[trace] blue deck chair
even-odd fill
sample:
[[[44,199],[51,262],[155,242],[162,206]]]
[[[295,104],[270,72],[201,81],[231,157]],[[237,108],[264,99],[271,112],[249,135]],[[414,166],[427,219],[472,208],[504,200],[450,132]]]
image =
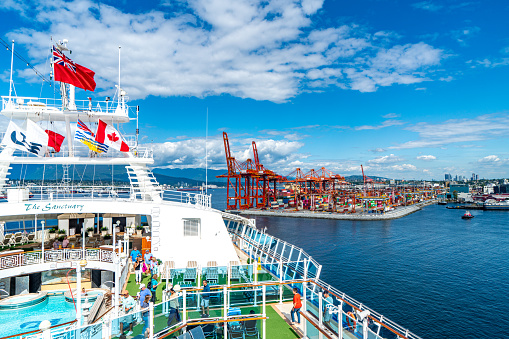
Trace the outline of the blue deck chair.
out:
[[[198,326],[189,331],[188,333],[190,333],[193,339],[205,339],[205,336],[203,331],[201,327],[199,326]]]
[[[193,339],[190,333],[189,332],[185,332],[187,333],[184,333],[181,335],[176,338],[178,339]]]

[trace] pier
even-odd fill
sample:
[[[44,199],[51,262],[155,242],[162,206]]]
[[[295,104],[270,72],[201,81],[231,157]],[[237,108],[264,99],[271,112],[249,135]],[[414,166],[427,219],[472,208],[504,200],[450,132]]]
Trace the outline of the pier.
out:
[[[237,211],[230,211],[244,215],[265,216],[285,217],[306,218],[324,219],[345,220],[356,220],[373,221],[397,219],[421,210],[424,207],[436,203],[435,199],[429,201],[418,203],[408,206],[399,207],[388,212],[382,213],[362,213],[340,214],[328,212],[314,212],[306,210],[302,211],[278,210],[263,210],[253,209]]]

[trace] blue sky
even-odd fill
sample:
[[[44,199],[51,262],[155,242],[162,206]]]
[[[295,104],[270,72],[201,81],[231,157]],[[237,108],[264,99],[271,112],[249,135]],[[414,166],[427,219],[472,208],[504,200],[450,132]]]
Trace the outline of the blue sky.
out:
[[[9,0],[0,3],[0,34],[4,40],[16,40],[16,50],[28,58],[41,71],[49,72],[46,62],[51,38],[69,39],[73,60],[95,71],[98,87],[92,97],[97,100],[113,95],[117,75],[118,45],[122,46],[122,86],[129,94],[132,105],[140,105],[140,127],[144,143],[150,143],[156,152],[156,165],[162,167],[204,167],[206,113],[209,109],[209,165],[213,168],[225,168],[222,131],[228,131],[233,152],[242,161],[252,156],[250,146],[252,139],[257,142],[262,164],[284,175],[299,167],[306,170],[323,166],[341,175],[359,174],[362,163],[367,174],[398,178],[440,179],[446,173],[469,176],[474,172],[485,178],[508,177],[509,153],[507,149],[509,130],[508,91],[509,67],[509,30],[506,24],[509,8],[507,1],[350,1],[324,0],[232,1],[220,0],[108,2],[41,0],[28,3]],[[53,88],[43,85],[20,61],[15,61],[15,80],[17,95],[53,97]],[[8,94],[10,53],[0,53],[0,82],[4,95]],[[135,126],[124,126],[125,133],[133,133]],[[77,96],[86,97],[90,94],[79,90]]]

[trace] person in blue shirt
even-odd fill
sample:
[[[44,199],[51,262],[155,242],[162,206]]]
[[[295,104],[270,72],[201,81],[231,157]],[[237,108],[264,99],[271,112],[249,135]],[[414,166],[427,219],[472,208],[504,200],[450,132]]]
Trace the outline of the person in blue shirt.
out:
[[[207,314],[205,315],[209,316],[209,307],[210,295],[211,295],[210,291],[210,287],[208,284],[207,280],[203,280],[203,284],[202,297],[201,304],[202,314]]]
[[[148,249],[147,249],[145,253],[144,259],[145,263],[148,266],[146,267],[150,267],[150,266],[152,255]]]
[[[141,256],[141,252],[139,251],[138,251],[137,247],[134,247],[130,254],[132,263],[134,264],[135,263],[138,256]]]
[[[332,298],[330,295],[329,291],[325,290],[323,293],[323,299],[322,303],[323,311],[323,324],[324,324],[328,325],[331,329],[331,323],[332,315],[328,308],[334,307],[334,303]]]
[[[146,288],[146,286],[145,284],[141,284],[140,286],[140,290],[139,295],[140,304],[142,304],[145,299],[146,296],[148,296],[152,297],[152,294],[150,290]],[[150,299],[149,300],[150,302]]]
[[[151,298],[151,302],[155,303],[156,299],[156,291],[157,287],[159,284],[157,280],[157,274],[154,274],[151,279],[151,285],[152,283],[151,290],[152,297]]]

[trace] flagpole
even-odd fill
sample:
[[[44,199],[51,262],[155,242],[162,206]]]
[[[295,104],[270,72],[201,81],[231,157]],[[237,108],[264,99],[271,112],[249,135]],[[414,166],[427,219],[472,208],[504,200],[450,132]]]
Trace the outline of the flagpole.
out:
[[[120,79],[120,70],[121,52],[121,46],[119,46],[118,55],[119,55],[118,66],[118,104],[120,107],[121,100],[121,96]]]
[[[205,146],[206,150],[206,182],[205,193],[208,194],[208,147],[207,143],[208,139],[208,108],[207,106],[206,121],[206,142]]]
[[[14,40],[12,40],[11,57],[11,62],[10,79],[9,97],[9,102],[13,101],[12,100],[11,95],[12,91],[13,79],[12,81],[13,73],[13,65],[14,47]]]

